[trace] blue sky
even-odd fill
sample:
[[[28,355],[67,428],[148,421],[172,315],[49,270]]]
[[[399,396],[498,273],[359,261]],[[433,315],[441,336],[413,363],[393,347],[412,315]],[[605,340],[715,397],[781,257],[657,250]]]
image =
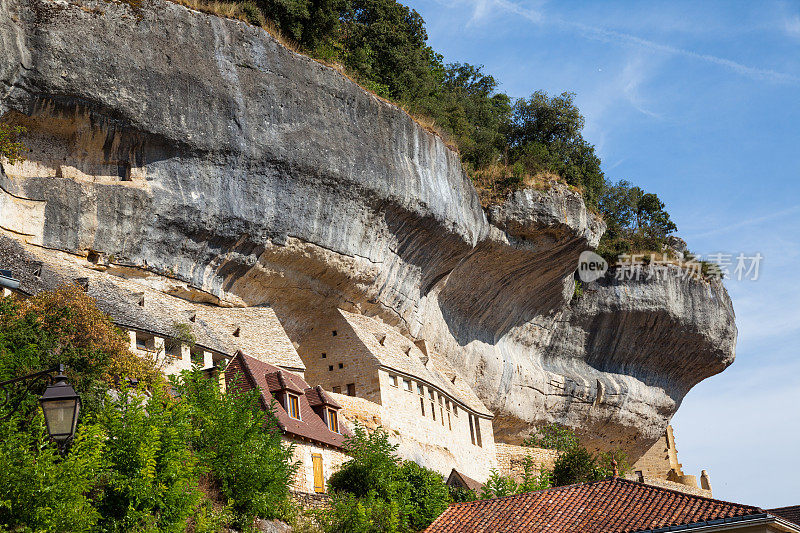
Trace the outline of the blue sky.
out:
[[[414,0],[407,3],[426,19],[431,44],[446,60],[481,64],[502,83],[500,90],[518,98],[541,88],[552,94],[571,90],[586,119],[585,137],[596,146],[608,178],[625,179],[661,196],[683,236],[695,253],[763,254],[759,280],[726,281],[736,311],[739,336],[736,362],[725,372],[701,383],[690,392],[673,421],[679,453],[686,474],[709,470],[715,497],[766,507],[800,504],[800,197],[800,2],[705,2],[633,3],[529,2],[506,0]]]

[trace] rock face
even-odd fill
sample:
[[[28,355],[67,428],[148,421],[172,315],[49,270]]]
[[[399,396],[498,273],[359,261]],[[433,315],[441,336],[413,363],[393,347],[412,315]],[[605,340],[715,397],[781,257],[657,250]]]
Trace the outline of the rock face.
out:
[[[621,445],[636,456],[659,437],[687,391],[697,382],[724,369],[733,360],[736,333],[731,303],[721,283],[681,279],[673,271],[666,279],[634,282],[603,279],[574,302],[572,277],[579,253],[596,245],[605,227],[585,206],[579,194],[564,187],[519,191],[486,215],[456,153],[396,107],[366,92],[335,70],[286,49],[262,30],[158,0],[139,7],[100,1],[0,0],[0,116],[27,127],[28,161],[5,166],[0,178],[0,228],[30,243],[80,254],[97,253],[122,269],[156,272],[170,279],[173,292],[231,305],[272,304],[292,339],[300,345],[310,327],[337,307],[379,317],[413,339],[425,338],[457,368],[496,415],[497,439],[517,443],[535,423],[553,419],[576,426],[587,440]]]

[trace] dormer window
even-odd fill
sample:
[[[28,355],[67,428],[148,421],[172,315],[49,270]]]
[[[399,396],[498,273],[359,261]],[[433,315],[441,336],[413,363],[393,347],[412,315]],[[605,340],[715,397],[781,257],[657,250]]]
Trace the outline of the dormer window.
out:
[[[328,426],[331,431],[335,433],[339,433],[338,425],[337,410],[328,408],[327,411],[327,416]]]
[[[292,419],[300,420],[299,400],[298,396],[291,394],[287,394],[287,412]]]

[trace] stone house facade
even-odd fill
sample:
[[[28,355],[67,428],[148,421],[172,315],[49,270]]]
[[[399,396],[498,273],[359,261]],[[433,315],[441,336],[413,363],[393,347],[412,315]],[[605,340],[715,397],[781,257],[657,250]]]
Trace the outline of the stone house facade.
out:
[[[350,403],[344,400],[344,417],[353,423],[357,421],[371,427],[382,426],[399,446],[399,455],[448,476],[453,468],[482,482],[496,466],[495,447],[492,425],[493,415],[476,396],[468,384],[461,380],[443,358],[431,351],[424,341],[413,342],[377,319],[337,309],[328,322],[318,325],[298,343],[297,350],[306,368],[306,378],[337,394],[356,398],[362,401]]]
[[[241,350],[233,356],[224,373],[225,387],[248,391],[256,389],[260,392],[262,409],[273,409],[285,442],[294,446],[294,458],[298,465],[298,469],[292,482],[291,489],[298,492],[311,493],[326,493],[329,476],[349,457],[342,451],[347,431],[340,423],[341,406],[320,386],[312,387],[298,375],[245,354]]]

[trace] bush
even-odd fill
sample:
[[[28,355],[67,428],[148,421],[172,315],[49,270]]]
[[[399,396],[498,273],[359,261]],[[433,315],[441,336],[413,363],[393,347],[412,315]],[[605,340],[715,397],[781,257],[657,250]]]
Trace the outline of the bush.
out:
[[[439,474],[409,461],[401,463],[395,454],[398,446],[389,442],[387,433],[380,428],[370,434],[361,426],[356,426],[353,435],[347,439],[345,446],[352,458],[341,466],[330,478],[329,485],[333,493],[332,510],[318,514],[324,531],[335,532],[415,531],[424,529],[446,508],[450,501],[448,488]]]
[[[0,158],[5,159],[8,163],[13,164],[24,159],[23,153],[27,150],[20,137],[26,133],[25,127],[0,123]]]
[[[567,451],[576,448],[579,444],[578,439],[572,430],[557,424],[549,424],[536,429],[524,442],[525,447],[526,446],[563,451]]]
[[[83,402],[75,440],[62,459],[49,441],[37,400],[45,387],[41,380],[16,390],[9,400],[16,414],[0,425],[0,530],[39,531],[180,531],[211,532],[233,523],[247,527],[255,516],[265,518],[284,517],[289,510],[288,484],[294,472],[291,448],[283,445],[272,415],[261,410],[255,394],[222,394],[214,380],[205,379],[198,370],[172,383],[182,397],[171,397],[157,368],[127,351],[127,341],[85,293],[70,285],[23,301],[0,297],[0,379],[8,379],[52,367],[57,361],[68,364],[71,381]],[[219,489],[222,506],[208,501],[199,488],[200,480],[211,479]],[[109,390],[119,376],[141,378],[140,389]]]
[[[175,381],[174,387],[186,402],[193,427],[191,442],[200,462],[213,485],[218,489],[217,499],[229,503],[234,513],[235,523],[240,526],[249,525],[255,517],[286,519],[290,513],[290,500],[289,485],[297,469],[293,459],[294,449],[282,442],[274,411],[264,411],[261,407],[258,391],[243,393],[233,390],[222,394],[214,380],[206,378],[200,370],[183,373],[181,381]]]
[[[191,449],[192,426],[188,414],[188,407],[184,402],[170,398],[159,386],[148,399],[144,393],[127,389],[109,396],[97,421],[103,429],[108,443],[103,454],[103,472],[100,477],[102,492],[97,501],[97,508],[101,515],[99,524],[104,531],[113,532],[142,531],[184,531],[202,497],[197,486],[198,471],[197,463]]]

